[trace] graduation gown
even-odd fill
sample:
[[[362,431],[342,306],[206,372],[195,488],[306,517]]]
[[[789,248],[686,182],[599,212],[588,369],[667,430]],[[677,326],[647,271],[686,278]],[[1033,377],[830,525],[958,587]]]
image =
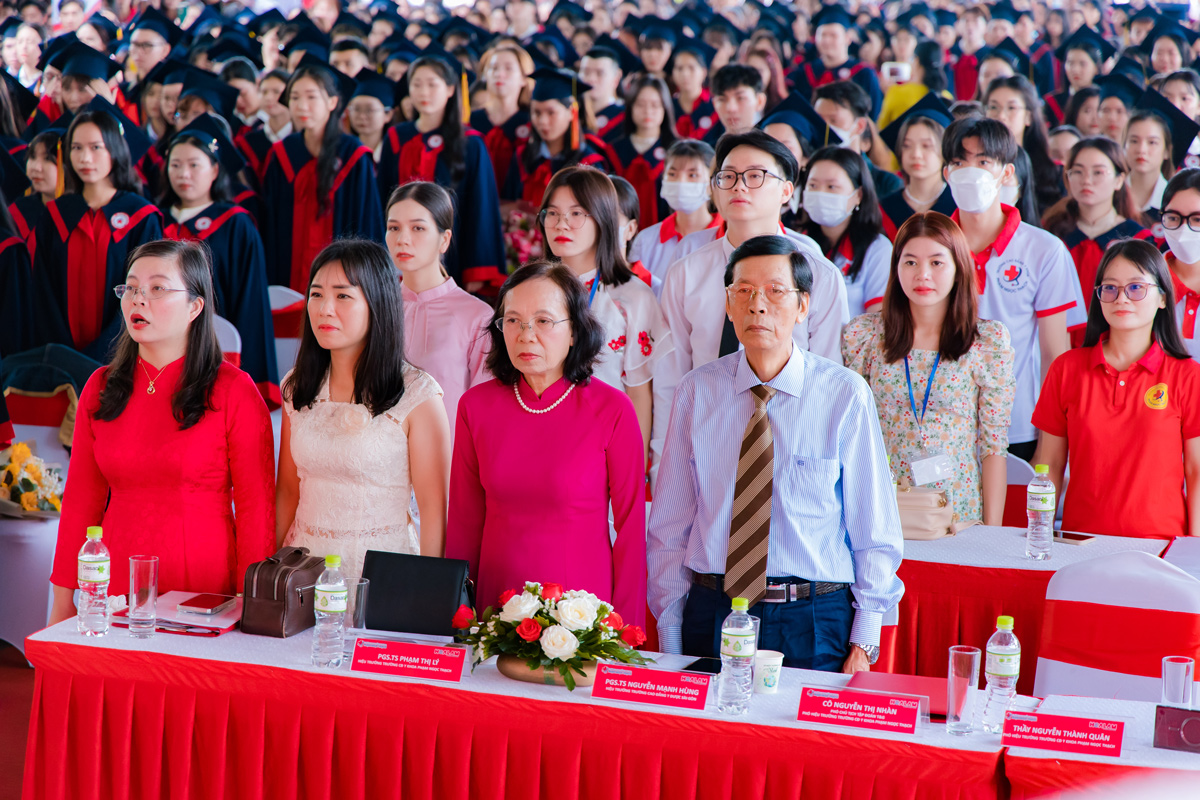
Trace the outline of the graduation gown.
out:
[[[563,168],[577,164],[596,167],[606,172],[611,172],[613,168],[606,158],[589,137],[580,143],[579,157],[569,163],[567,158],[562,155],[552,157],[547,154],[545,144],[538,144],[543,150],[541,155],[533,161],[533,168],[527,168],[524,162],[523,153],[533,144],[528,144],[517,153],[512,162],[507,176],[500,193],[500,199],[507,201],[523,200],[536,207],[540,206],[547,186],[554,173]]]
[[[61,117],[64,112],[63,108],[59,105],[48,95],[44,95],[40,100],[34,112],[27,121],[27,125],[22,137],[26,142],[30,141],[39,133],[49,128]]]
[[[1048,127],[1053,128],[1063,124],[1065,117],[1065,112],[1071,96],[1070,90],[1065,90],[1044,95],[1043,104]]]
[[[0,319],[4,320],[5,333],[0,337],[0,359],[35,347],[37,343],[32,310],[32,275],[29,253],[22,238],[15,232],[0,229]],[[0,450],[5,446],[0,441]],[[0,430],[0,440],[4,436]]]
[[[261,127],[245,130],[235,138],[234,143],[245,158],[247,163],[247,168],[260,182],[263,178],[268,154],[274,144]]]
[[[16,233],[26,244],[31,254],[34,246],[33,235],[45,211],[45,205],[40,194],[18,197],[9,206],[9,211],[16,226]]]
[[[525,109],[521,109],[502,125],[494,127],[485,110],[477,110],[470,116],[470,126],[483,136],[485,145],[492,163],[496,185],[500,186],[506,177],[513,157],[527,142],[531,131],[529,112]]]
[[[164,188],[164,182],[166,178],[166,169],[164,155],[155,147],[150,147],[135,166],[135,170],[143,182],[143,195],[152,202],[157,201]]]
[[[107,362],[111,346],[124,324],[120,310],[120,303],[111,288],[124,282],[128,254],[142,244],[162,238],[161,211],[134,192],[119,191],[108,204],[93,212],[80,194],[67,194],[48,204],[34,232],[33,269],[33,311],[35,315],[36,346],[53,343],[69,346],[102,363]]]
[[[15,438],[15,432],[2,392],[0,392],[0,449],[7,448]]]
[[[659,139],[644,153],[639,154],[629,138],[622,138],[613,144],[614,153],[619,163],[616,166],[620,175],[631,183],[637,192],[639,203],[639,229],[644,229],[658,223],[672,212],[660,195],[665,164],[666,150]]]
[[[961,54],[953,66],[954,80],[954,95],[957,100],[968,101],[974,99],[978,82],[979,64],[978,52],[967,54]]]
[[[715,148],[718,141],[725,132],[725,127],[719,119],[714,118],[712,125],[702,136],[701,140]]]
[[[264,215],[259,221],[265,252],[269,284],[287,286],[306,294],[311,265],[317,254],[337,237],[360,237],[383,242],[384,227],[372,152],[356,138],[346,134],[341,134],[336,146],[341,165],[334,181],[329,209],[319,214],[317,160],[309,152],[300,131],[275,144],[269,152],[264,173],[262,203]]]
[[[715,125],[719,123],[709,90],[705,88],[702,92],[695,106],[691,112],[684,111],[677,95],[673,98],[674,109],[676,117],[676,133],[681,138],[700,139]]]
[[[874,70],[857,59],[852,58],[838,67],[829,70],[821,60],[805,61],[788,75],[788,84],[804,98],[811,101],[814,91],[822,86],[842,80],[851,80],[866,91],[872,102],[872,119],[878,118],[883,103],[883,94]]]
[[[595,134],[606,142],[611,144],[624,136],[624,124],[626,113],[626,107],[624,103],[618,101],[597,112],[594,117],[596,128]]]
[[[212,253],[216,312],[234,325],[241,336],[242,346],[239,366],[251,376],[263,397],[272,409],[281,407],[281,400],[272,320],[268,295],[265,259],[262,240],[251,216],[246,209],[234,204],[214,203],[184,223],[175,222],[168,211],[164,239],[205,241]]]
[[[1038,42],[1029,54],[1030,68],[1032,73],[1030,77],[1034,83],[1040,95],[1046,95],[1056,92],[1060,87],[1061,72],[1058,61],[1051,46],[1044,42]]]
[[[909,204],[903,190],[882,198],[878,203],[881,211],[884,235],[893,242],[900,227],[911,217],[916,213]],[[948,184],[929,210],[949,216],[953,214],[957,209]]]
[[[449,163],[442,157],[443,137],[438,131],[421,134],[413,121],[390,127],[386,133],[379,168],[379,193],[384,205],[397,186],[416,181],[432,181],[452,191],[455,199],[454,234],[444,260],[446,272],[462,286],[477,281],[499,284],[505,271],[505,249],[494,169],[486,148],[484,137],[471,128],[466,129],[463,173],[460,181],[453,183]]]

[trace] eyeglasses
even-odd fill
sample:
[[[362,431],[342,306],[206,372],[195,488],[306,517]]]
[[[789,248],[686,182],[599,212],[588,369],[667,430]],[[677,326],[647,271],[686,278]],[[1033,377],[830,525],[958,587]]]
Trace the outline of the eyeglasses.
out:
[[[1093,182],[1100,182],[1115,177],[1115,172],[1112,170],[1101,168],[1094,169],[1089,172],[1081,168],[1073,168],[1067,172],[1069,180],[1076,182],[1084,182],[1090,176]]]
[[[1164,228],[1170,230],[1176,230],[1180,228],[1186,219],[1188,227],[1194,231],[1200,232],[1200,213],[1195,213],[1185,217],[1177,212],[1167,211],[1162,214],[1161,222]]]
[[[801,290],[788,287],[774,283],[759,287],[744,283],[728,286],[726,290],[729,299],[733,302],[740,304],[749,304],[755,296],[760,294],[771,303],[775,305],[782,305],[791,293],[801,293]]]
[[[771,177],[781,181],[785,179],[764,169],[749,169],[742,172],[738,172],[731,170],[719,170],[712,176],[712,182],[715,187],[722,190],[730,190],[736,187],[739,177],[747,189],[757,189],[763,186],[767,177]]]
[[[1146,298],[1151,288],[1158,290],[1157,284],[1139,283],[1130,283],[1123,287],[1111,284],[1103,284],[1097,287],[1095,293],[1102,303],[1108,304],[1116,302],[1122,290],[1128,299],[1132,301],[1140,301]]]
[[[507,335],[518,335],[528,328],[532,329],[539,335],[548,334],[552,332],[558,324],[569,321],[569,318],[558,320],[554,320],[544,317],[535,318],[532,322],[525,322],[514,316],[504,316],[493,323],[497,329]]]
[[[568,228],[574,230],[580,229],[591,215],[580,211],[571,211],[565,215],[553,209],[547,209],[539,212],[539,220],[544,228],[555,228],[564,216],[566,219]]]
[[[1006,106],[1002,106],[997,104],[989,104],[986,109],[988,116],[998,116],[1013,115],[1025,112],[1027,110],[1024,105],[1010,104]]]
[[[124,285],[118,285],[113,287],[114,294],[120,299],[124,299],[127,297],[131,300],[135,300],[139,293],[148,300],[159,300],[164,298],[167,294],[175,292],[185,292],[189,290],[185,289],[174,289],[159,285],[155,285],[148,287],[133,286],[126,284]]]

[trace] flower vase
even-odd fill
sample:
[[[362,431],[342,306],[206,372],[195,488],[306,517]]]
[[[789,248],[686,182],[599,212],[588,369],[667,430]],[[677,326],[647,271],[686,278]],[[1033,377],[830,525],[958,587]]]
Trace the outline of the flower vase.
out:
[[[500,673],[508,678],[519,681],[549,685],[566,686],[563,677],[557,669],[552,668],[548,669],[540,666],[531,670],[525,660],[517,656],[506,654],[500,654],[497,658],[497,667]],[[580,675],[576,672],[572,671],[576,686],[593,686],[597,669],[597,661],[585,661],[581,666],[586,675]]]

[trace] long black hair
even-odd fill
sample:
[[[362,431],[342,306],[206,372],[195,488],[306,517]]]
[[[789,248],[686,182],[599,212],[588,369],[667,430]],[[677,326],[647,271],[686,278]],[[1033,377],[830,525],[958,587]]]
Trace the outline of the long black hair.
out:
[[[1032,83],[1022,75],[993,79],[987,90],[984,103],[996,89],[1005,88],[1020,93],[1029,116],[1029,122],[1025,128],[1022,141],[1018,143],[1029,156],[1033,172],[1035,193],[1038,210],[1043,213],[1061,198],[1060,183],[1061,171],[1049,154],[1049,142],[1047,126],[1042,108],[1042,101]]]
[[[329,98],[338,98],[338,105],[330,114],[322,134],[322,141],[316,164],[318,183],[318,215],[332,212],[332,194],[337,173],[340,167],[339,142],[342,133],[341,118],[345,103],[339,92],[337,81],[331,70],[319,65],[308,64],[300,67],[293,73],[285,88],[282,100],[285,106],[290,104],[291,92],[298,80],[306,77],[314,81]]]
[[[210,150],[207,144],[196,137],[185,133],[176,136],[171,142],[166,154],[166,163],[163,168],[163,188],[158,206],[169,214],[171,209],[179,205],[181,201],[170,181],[169,174],[169,166],[171,153],[178,144],[190,144],[198,149],[217,167],[218,171],[210,190],[212,203],[229,203],[233,201],[232,181],[218,158]]]
[[[1144,240],[1127,239],[1117,241],[1107,248],[1096,272],[1093,293],[1103,282],[1108,265],[1116,258],[1123,258],[1132,263],[1140,272],[1152,278],[1165,301],[1165,305],[1156,312],[1152,327],[1152,336],[1164,352],[1177,359],[1184,360],[1190,358],[1175,318],[1175,302],[1173,280],[1164,257],[1154,245]],[[1091,347],[1097,345],[1110,328],[1097,297],[1090,305],[1083,347]]]
[[[521,164],[527,173],[531,173],[537,168],[543,141],[535,126],[531,124],[528,142],[524,149],[520,154]],[[563,146],[560,155],[564,160],[564,167],[578,164],[587,146],[586,140],[581,130],[577,148],[572,147],[572,133],[570,125],[563,136]],[[557,102],[564,106],[569,112],[577,108],[581,116],[584,110],[574,98],[567,98],[544,102]]]
[[[543,242],[549,243],[543,217],[556,190],[567,187],[597,227],[597,239],[595,249],[595,260],[598,278],[602,284],[610,286],[624,284],[634,276],[624,256],[619,239],[619,202],[615,188],[608,176],[596,169],[584,166],[576,166],[562,169],[555,173],[548,184],[537,217],[537,226]]]
[[[207,244],[200,241],[159,240],[141,245],[128,256],[126,274],[141,258],[157,258],[176,261],[189,301],[203,299],[203,309],[189,325],[183,370],[172,394],[172,414],[183,431],[199,423],[206,411],[212,410],[212,394],[223,359],[214,326],[215,296],[212,279],[212,258]],[[123,413],[131,396],[140,348],[123,324],[106,377],[106,383],[99,396],[99,408],[94,417],[103,421],[113,421]]]
[[[367,407],[374,416],[379,416],[396,405],[404,395],[403,301],[396,270],[385,247],[379,243],[363,239],[337,239],[321,251],[313,262],[308,282],[310,286],[321,269],[330,264],[339,263],[349,284],[362,290],[370,315],[365,345],[355,365],[353,401]],[[282,385],[283,396],[297,409],[311,407],[315,401],[332,363],[330,353],[317,342],[309,314],[305,313],[295,368]]]
[[[850,242],[854,258],[846,274],[849,279],[854,280],[861,270],[865,254],[883,231],[882,218],[873,181],[866,163],[858,152],[839,146],[827,146],[816,151],[810,159],[801,178],[801,185],[805,186],[815,164],[824,161],[832,162],[841,168],[849,178],[852,185],[862,192],[861,200],[849,219],[849,225],[843,236]],[[841,242],[830,242],[825,236],[820,225],[812,221],[805,212],[803,216],[803,232],[813,238],[824,252],[831,253]]]
[[[1014,176],[1018,184],[1018,196],[1015,206],[1020,214],[1022,221],[1034,226],[1041,226],[1035,198],[1036,194],[1032,167],[1028,154],[1021,148],[1017,148],[1016,157],[1013,162],[1014,166]]]
[[[449,64],[437,57],[425,56],[414,61],[406,74],[410,83],[417,69],[426,68],[433,70],[452,90],[452,95],[446,103],[439,132],[444,142],[442,151],[451,175],[452,182],[456,184],[462,180],[465,169],[466,155],[466,137],[461,92],[461,74]]]
[[[72,120],[64,140],[60,145],[64,151],[63,166],[65,192],[76,194],[81,193],[84,185],[73,167],[70,152],[75,134],[79,127],[85,124],[93,124],[100,130],[104,144],[110,156],[112,165],[108,176],[115,190],[141,193],[142,187],[133,166],[130,151],[124,138],[120,123],[109,114],[103,111],[83,111]]]
[[[914,59],[922,68],[924,76],[922,82],[927,88],[930,93],[937,95],[946,90],[948,85],[945,69],[945,56],[940,44],[930,39],[917,43],[914,53]]]
[[[1095,86],[1088,86],[1077,90],[1071,97],[1064,112],[1063,124],[1075,127],[1082,132],[1077,121],[1084,105],[1091,99],[1099,99],[1101,90]]]
[[[24,133],[26,126],[25,121],[21,116],[11,95],[7,82],[0,80],[0,133],[11,138],[20,138]]]
[[[662,78],[648,74],[643,74],[635,80],[626,95],[629,99],[623,124],[623,133],[627,137],[637,134],[637,127],[633,118],[632,108],[643,89],[650,89],[655,91],[663,105],[664,113],[658,136],[660,145],[665,148],[670,147],[676,140],[674,106],[668,85]]]

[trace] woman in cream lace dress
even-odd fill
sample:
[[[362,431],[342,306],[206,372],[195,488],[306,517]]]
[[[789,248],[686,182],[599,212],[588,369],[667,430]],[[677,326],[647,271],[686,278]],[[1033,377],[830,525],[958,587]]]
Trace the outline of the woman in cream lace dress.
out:
[[[314,261],[309,283],[307,316],[295,367],[283,381],[284,409],[277,494],[277,537],[283,545],[307,547],[314,555],[338,554],[348,579],[361,576],[366,551],[374,550],[438,556],[443,554],[450,453],[450,431],[439,385],[428,374],[402,361],[402,300],[392,261],[380,244],[344,239],[328,246]],[[409,510],[414,494],[421,521],[419,533]]]

